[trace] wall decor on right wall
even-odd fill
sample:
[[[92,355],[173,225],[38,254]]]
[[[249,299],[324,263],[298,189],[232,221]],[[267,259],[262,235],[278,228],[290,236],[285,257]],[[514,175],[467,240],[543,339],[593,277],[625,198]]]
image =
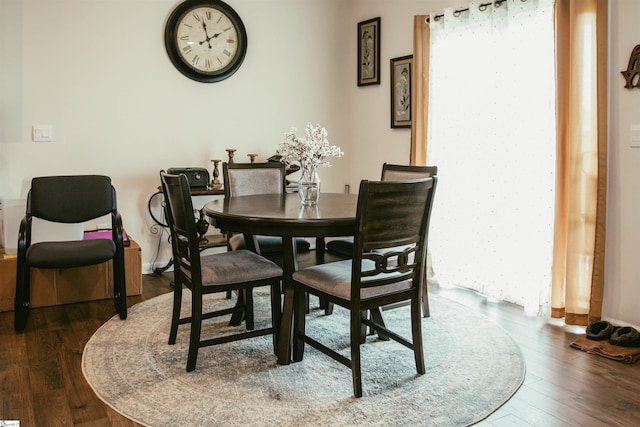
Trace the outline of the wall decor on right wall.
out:
[[[640,88],[640,44],[634,47],[632,51],[630,56],[627,70],[620,72],[624,77],[626,81],[625,87],[630,89],[635,88]]]
[[[367,85],[380,84],[380,17],[378,17],[358,23],[358,82],[358,86],[363,86]]]
[[[391,81],[390,85],[391,91],[390,96],[391,128],[411,127],[411,79],[413,55],[406,56],[390,59],[391,70],[390,71]]]

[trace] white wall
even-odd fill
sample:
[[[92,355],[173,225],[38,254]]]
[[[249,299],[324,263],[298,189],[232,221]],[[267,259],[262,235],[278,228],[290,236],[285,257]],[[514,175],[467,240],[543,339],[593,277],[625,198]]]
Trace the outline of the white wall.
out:
[[[163,25],[178,0],[0,0],[0,92],[0,198],[25,198],[32,176],[55,174],[98,173],[111,176],[118,193],[119,207],[128,231],[143,249],[143,271],[149,271],[159,240],[150,230],[154,223],[147,212],[147,199],[157,190],[159,169],[177,166],[205,167],[211,170],[211,159],[226,159],[225,148],[237,148],[236,161],[247,160],[246,153],[259,153],[259,161],[273,154],[279,141],[292,125],[302,129],[307,121],[319,122],[329,130],[331,143],[341,146],[346,156],[332,160],[333,168],[320,170],[324,191],[342,191],[346,183],[355,191],[361,178],[378,178],[382,162],[408,162],[411,131],[389,127],[389,58],[412,53],[412,15],[425,12],[422,1],[305,0],[228,0],[245,22],[249,40],[246,60],[235,76],[213,85],[193,82],[176,71],[168,60],[163,43]],[[357,22],[381,16],[381,85],[356,87]],[[31,142],[31,127],[35,124],[53,125],[54,141],[48,144]],[[159,264],[170,257],[167,243],[163,241]],[[435,8],[447,2],[433,2]]]
[[[633,48],[640,43],[640,27],[637,20],[640,15],[640,3],[636,0],[616,0],[611,2],[610,31],[611,36],[610,59],[610,128],[608,182],[608,204],[606,270],[604,314],[607,319],[620,324],[640,325],[640,263],[638,258],[640,254],[640,201],[638,187],[640,180],[640,148],[631,148],[630,143],[630,128],[632,124],[640,125],[640,88],[624,89],[625,80],[619,72],[627,69],[630,55]]]
[[[237,148],[236,161],[248,161],[247,153],[259,153],[258,161],[266,161],[291,126],[303,128],[307,121],[322,123],[329,131],[332,143],[343,146],[347,157],[335,160],[335,169],[321,172],[324,189],[341,191],[346,179],[344,163],[355,160],[349,153],[345,104],[341,88],[348,67],[336,54],[346,39],[352,40],[348,16],[349,4],[335,0],[272,0],[229,0],[243,19],[248,35],[248,51],[243,65],[233,77],[215,84],[201,84],[185,78],[170,64],[163,45],[163,24],[178,1],[168,0],[0,0],[0,21],[2,40],[0,47],[1,112],[11,113],[11,120],[3,120],[0,147],[0,198],[25,198],[32,176],[55,174],[97,173],[112,176],[126,230],[142,245],[144,271],[149,271],[149,262],[159,241],[150,231],[153,222],[147,213],[147,201],[159,184],[158,170],[175,166],[211,167],[210,159],[226,159],[225,148]],[[31,125],[48,123],[55,130],[53,143],[31,143]],[[165,260],[169,257],[168,245],[163,243]]]

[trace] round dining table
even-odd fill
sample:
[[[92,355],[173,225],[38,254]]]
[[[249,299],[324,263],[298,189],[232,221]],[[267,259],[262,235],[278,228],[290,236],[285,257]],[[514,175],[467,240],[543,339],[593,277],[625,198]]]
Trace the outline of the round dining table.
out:
[[[316,205],[302,205],[298,193],[286,193],[282,194],[267,194],[243,196],[214,200],[205,204],[202,210],[213,225],[224,233],[229,232],[243,232],[247,248],[259,253],[259,249],[255,236],[262,235],[282,237],[284,292],[283,310],[277,340],[277,355],[279,364],[289,364],[291,357],[290,353],[294,304],[293,298],[294,290],[292,275],[298,268],[296,248],[293,243],[295,237],[317,237],[322,242],[325,237],[353,236],[355,232],[355,221],[358,197],[356,194],[333,193],[322,193]],[[315,249],[323,251],[324,247]]]

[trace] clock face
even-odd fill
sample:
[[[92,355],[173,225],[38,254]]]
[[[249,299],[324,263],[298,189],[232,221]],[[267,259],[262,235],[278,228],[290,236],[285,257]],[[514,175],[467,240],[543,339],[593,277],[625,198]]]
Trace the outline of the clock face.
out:
[[[233,74],[240,67],[246,52],[246,32],[241,20],[234,10],[225,3],[215,0],[187,0],[179,5],[169,18],[165,32],[165,43],[169,57],[178,70],[188,77],[201,82],[213,82],[222,80]]]

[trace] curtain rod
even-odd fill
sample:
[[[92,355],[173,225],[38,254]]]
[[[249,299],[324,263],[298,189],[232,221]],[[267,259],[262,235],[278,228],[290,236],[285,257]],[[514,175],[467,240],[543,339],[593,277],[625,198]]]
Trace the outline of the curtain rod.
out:
[[[491,2],[485,3],[479,5],[479,10],[482,11],[486,10],[488,6],[494,5],[495,7],[499,7],[502,3],[508,1],[506,0],[496,0],[495,2]],[[469,8],[465,8],[458,10],[454,11],[453,15],[457,17],[458,16],[463,12],[468,11],[469,11]],[[438,14],[440,15],[435,15],[434,19],[437,21],[441,18],[444,17],[444,14]],[[425,18],[425,22],[429,23],[430,21],[430,17]],[[528,0],[521,0],[522,2],[526,2]]]

